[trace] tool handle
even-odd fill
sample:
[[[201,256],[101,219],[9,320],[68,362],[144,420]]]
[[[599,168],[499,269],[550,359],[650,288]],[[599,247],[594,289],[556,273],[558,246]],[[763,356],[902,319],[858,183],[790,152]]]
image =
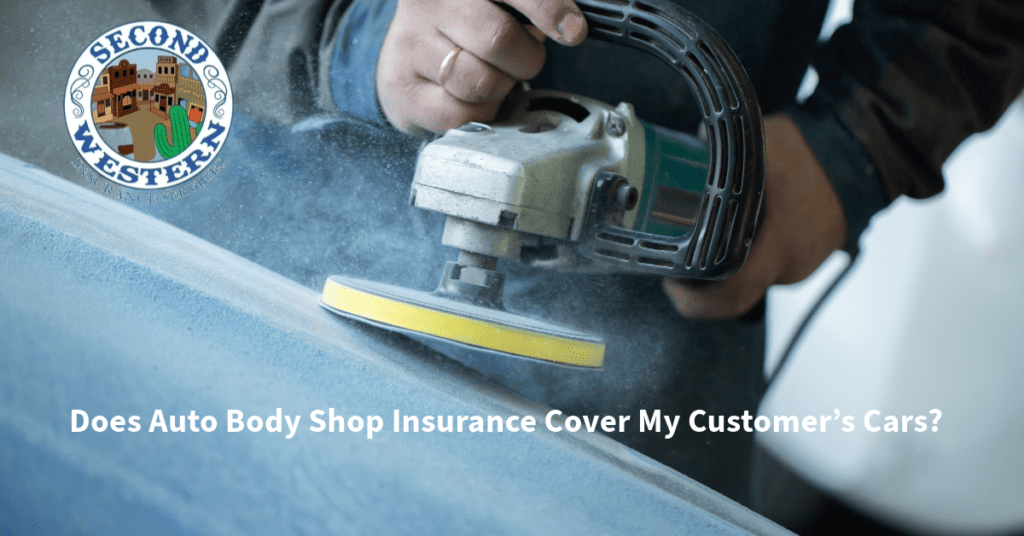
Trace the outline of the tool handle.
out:
[[[606,177],[593,188],[586,232],[581,245],[582,255],[615,271],[700,279],[722,279],[734,273],[744,262],[752,242],[763,191],[764,173],[764,137],[760,108],[753,86],[731,49],[711,27],[686,10],[666,0],[575,0],[588,22],[590,38],[642,50],[662,60],[687,80],[700,106],[708,136],[709,168],[693,231],[677,239],[613,226],[601,214],[607,207],[608,192],[603,190],[616,181]]]

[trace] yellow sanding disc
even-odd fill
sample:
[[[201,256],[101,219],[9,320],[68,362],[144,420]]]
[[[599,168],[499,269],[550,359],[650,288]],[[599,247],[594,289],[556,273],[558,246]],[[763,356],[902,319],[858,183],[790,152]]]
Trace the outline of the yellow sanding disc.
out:
[[[326,282],[321,302],[324,307],[336,313],[391,330],[438,339],[515,357],[531,358],[564,365],[592,368],[602,367],[605,350],[605,344],[595,337],[563,328],[538,320],[484,307],[446,299],[432,294],[379,283],[332,275]]]

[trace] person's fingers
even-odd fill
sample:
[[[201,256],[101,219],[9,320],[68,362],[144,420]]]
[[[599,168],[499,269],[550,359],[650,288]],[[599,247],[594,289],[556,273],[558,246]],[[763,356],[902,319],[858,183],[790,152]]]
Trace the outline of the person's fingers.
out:
[[[468,103],[491,103],[503,100],[515,84],[515,80],[469,52],[456,45],[441,35],[435,35],[431,43],[423,43],[412,51],[416,70],[419,75],[440,85],[455,98]]]
[[[777,282],[780,276],[780,260],[775,252],[771,251],[770,239],[756,241],[747,261],[736,274],[723,281],[696,284],[683,280],[667,278],[663,279],[663,289],[676,310],[682,315],[689,318],[716,319],[737,317],[747,312],[763,297],[769,286]]]
[[[399,128],[408,132],[414,132],[421,129],[441,134],[451,128],[456,128],[471,121],[486,121],[491,119],[496,113],[501,101],[490,103],[467,103],[456,98],[441,86],[424,79],[422,83],[409,88],[406,94],[407,98],[400,105],[399,116],[405,119],[405,124]]]
[[[539,43],[543,43],[546,37],[544,32],[535,26],[531,25],[528,25],[524,27],[528,33]]]
[[[516,80],[528,80],[534,77],[540,72],[545,60],[545,50],[543,45],[509,14],[489,0],[475,0],[467,3],[465,8],[453,12],[438,25],[438,30],[453,43]]]
[[[735,283],[711,284],[704,288],[693,286],[682,280],[666,278],[662,282],[663,289],[678,313],[686,318],[699,319],[719,319],[739,316],[748,309]],[[750,303],[751,308],[755,303]]]
[[[693,318],[726,318],[740,316],[756,304],[772,285],[795,283],[807,277],[835,250],[841,247],[846,237],[846,221],[841,204],[825,173],[794,122],[784,114],[772,114],[764,119],[766,152],[764,198],[761,209],[764,213],[763,221],[745,264],[730,279],[710,284],[696,284],[682,280],[664,279],[663,287],[672,304],[682,315]]]
[[[488,121],[493,119],[501,102],[513,88],[516,80],[528,80],[538,74],[545,61],[544,35],[561,38],[561,34],[554,33],[560,23],[570,42],[580,39],[578,26],[570,16],[565,24],[551,17],[563,17],[570,11],[579,14],[571,0],[540,0],[538,4],[519,3],[519,11],[545,21],[548,31],[520,23],[509,13],[490,0],[399,0],[398,9],[386,35],[379,59],[376,79],[379,103],[388,120],[398,129],[410,134],[425,135],[427,131],[437,133],[460,126],[468,121]]]
[[[522,13],[538,28],[546,35],[565,45],[576,45],[583,41],[587,32],[587,25],[582,13],[572,0],[500,0]]]

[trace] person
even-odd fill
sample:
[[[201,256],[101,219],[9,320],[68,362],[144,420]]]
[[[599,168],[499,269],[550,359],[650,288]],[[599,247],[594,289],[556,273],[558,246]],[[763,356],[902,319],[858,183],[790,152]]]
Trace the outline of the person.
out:
[[[611,278],[567,278],[549,274],[547,287],[510,281],[511,298],[557,318],[576,318],[609,336],[609,357],[604,372],[594,375],[526,363],[490,363],[470,357],[464,361],[531,399],[577,414],[626,414],[653,407],[684,416],[696,408],[727,415],[755,409],[763,391],[763,296],[770,285],[801,281],[837,248],[853,252],[871,217],[899,196],[928,197],[942,190],[941,163],[964,138],[991,126],[1024,86],[1024,6],[1012,0],[857,0],[852,22],[838,29],[826,43],[816,43],[828,3],[768,0],[759,3],[674,0],[706,21],[729,43],[752,80],[765,115],[766,155],[764,221],[744,268],[727,280],[704,286],[671,279],[657,284]],[[517,81],[530,80],[533,87],[569,91],[612,103],[632,102],[641,118],[678,130],[692,130],[697,118],[682,78],[628,50],[585,39],[586,23],[572,0],[505,0],[533,23],[524,26],[490,0],[282,0],[271,3],[237,0],[217,9],[197,0],[179,3],[154,2],[154,7],[208,39],[229,70],[239,113],[282,126],[316,115],[344,116],[419,137],[441,132],[470,120],[488,121]],[[752,434],[680,434],[670,441],[639,435],[618,435],[616,439],[744,503]],[[797,89],[812,63],[821,81],[806,102],[796,102]],[[740,318],[728,323],[696,323],[682,319]],[[174,17],[177,12],[204,17]],[[589,309],[588,298],[601,303]],[[622,329],[623,316],[633,323]]]
[[[870,217],[898,196],[927,197],[942,190],[941,164],[969,134],[990,128],[1024,85],[1022,34],[1013,30],[1023,21],[1019,3],[988,1],[909,2],[857,1],[853,23],[839,30],[822,50],[816,65],[821,81],[813,97],[801,106],[793,102],[796,77],[787,84],[771,83],[763,73],[783,58],[804,68],[804,55],[764,44],[772,57],[752,57],[750,46],[736,50],[746,65],[755,65],[752,76],[756,89],[771,92],[764,125],[766,142],[765,220],[745,266],[733,277],[716,285],[690,285],[680,280],[666,280],[663,289],[681,315],[697,318],[735,317],[751,309],[772,285],[802,281],[834,251],[845,247],[853,250]],[[444,1],[400,0],[380,47],[375,82],[381,110],[389,122],[406,133],[441,132],[469,121],[490,121],[515,82],[539,76],[546,59],[545,41],[571,47],[583,42],[587,23],[571,0],[539,2],[505,0],[534,23],[524,27],[492,1]],[[812,48],[808,40],[821,22],[822,4],[793,10],[792,2],[775,2],[753,24],[793,24],[789,47]],[[589,80],[575,65],[595,63],[563,54],[553,69],[562,80]],[[725,38],[750,25],[735,19],[747,6],[710,19],[727,19]],[[790,92],[788,105],[775,108],[783,86]],[[334,62],[343,62],[350,49],[340,43]],[[344,91],[335,90],[336,103],[352,103]],[[681,2],[701,15],[698,2]],[[752,32],[773,39],[778,32],[756,31]],[[358,109],[367,119],[378,120],[371,111]],[[792,77],[803,69],[782,69]],[[349,9],[359,14],[358,1]]]

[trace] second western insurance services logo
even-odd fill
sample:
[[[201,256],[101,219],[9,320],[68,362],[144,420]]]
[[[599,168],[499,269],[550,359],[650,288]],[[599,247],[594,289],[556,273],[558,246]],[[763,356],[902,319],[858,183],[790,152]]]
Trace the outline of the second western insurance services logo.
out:
[[[228,135],[232,116],[232,95],[225,68],[207,44],[187,30],[162,22],[136,22],[114,28],[93,41],[75,64],[65,91],[65,118],[70,136],[81,157],[73,165],[96,187],[117,198],[142,202],[168,201],[183,196],[182,189],[195,190],[219,172],[224,163],[216,158]],[[112,184],[135,192],[112,194]],[[100,188],[98,176],[110,183]]]

